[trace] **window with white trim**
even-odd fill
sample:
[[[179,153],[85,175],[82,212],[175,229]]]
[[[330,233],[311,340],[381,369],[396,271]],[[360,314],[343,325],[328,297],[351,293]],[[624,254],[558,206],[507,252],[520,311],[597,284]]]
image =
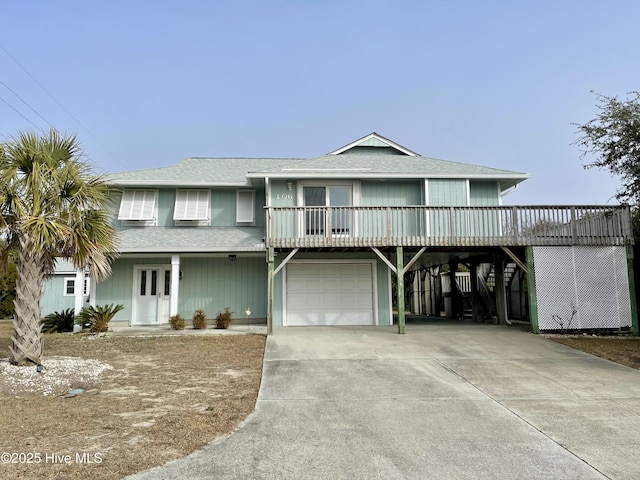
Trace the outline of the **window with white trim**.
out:
[[[147,224],[155,225],[157,214],[157,197],[158,191],[155,189],[127,189],[123,191],[118,218],[119,220],[135,222],[143,222]]]
[[[177,225],[182,222],[202,224],[208,225],[210,216],[210,190],[206,189],[197,190],[193,189],[180,189],[176,191],[176,199],[174,207],[174,214],[173,218]]]
[[[63,296],[75,296],[75,277],[65,277],[64,280],[64,287]],[[84,282],[83,295],[85,296],[89,294],[89,279],[85,277]]]
[[[237,190],[236,200],[236,223],[255,223],[255,192],[252,190]]]

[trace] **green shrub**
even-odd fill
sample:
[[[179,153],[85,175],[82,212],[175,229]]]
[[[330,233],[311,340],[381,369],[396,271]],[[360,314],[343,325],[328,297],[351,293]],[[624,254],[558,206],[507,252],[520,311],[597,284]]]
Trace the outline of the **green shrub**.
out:
[[[193,319],[193,328],[196,329],[205,329],[207,326],[207,321],[206,316],[204,311],[200,309],[199,309],[194,312]]]
[[[185,329],[185,319],[178,314],[175,315],[170,317],[169,322],[171,326],[172,329],[177,330],[181,330]]]
[[[45,333],[52,333],[73,332],[73,329],[75,321],[75,313],[73,307],[60,312],[57,311],[46,316],[42,321],[43,326],[42,331]]]
[[[90,333],[108,332],[108,323],[118,312],[124,309],[124,306],[120,304],[117,305],[111,304],[109,305],[84,307],[76,319],[76,323],[81,325],[85,328],[89,328]]]
[[[216,327],[214,328],[221,329],[227,329],[233,320],[232,313],[229,307],[225,307],[224,311],[218,313],[215,320],[216,322]]]

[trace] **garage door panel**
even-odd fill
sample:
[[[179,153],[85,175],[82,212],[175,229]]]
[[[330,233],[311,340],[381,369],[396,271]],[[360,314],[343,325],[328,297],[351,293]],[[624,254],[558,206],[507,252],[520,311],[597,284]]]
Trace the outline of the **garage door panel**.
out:
[[[324,264],[304,263],[292,263],[287,266],[286,324],[290,326],[312,325],[317,326],[348,325],[374,325],[372,267],[370,263],[353,264],[349,263]]]

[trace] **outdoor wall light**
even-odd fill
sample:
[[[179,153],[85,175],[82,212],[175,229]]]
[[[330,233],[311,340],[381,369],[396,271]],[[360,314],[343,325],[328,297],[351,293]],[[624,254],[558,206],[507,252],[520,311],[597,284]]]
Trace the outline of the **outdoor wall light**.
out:
[[[293,191],[292,190],[293,183],[290,181],[289,180],[286,184],[289,192]]]
[[[245,311],[245,313],[248,319],[251,316],[252,312],[250,307],[247,307]]]
[[[235,255],[229,255],[228,257],[229,261],[234,262],[236,261],[237,256]]]

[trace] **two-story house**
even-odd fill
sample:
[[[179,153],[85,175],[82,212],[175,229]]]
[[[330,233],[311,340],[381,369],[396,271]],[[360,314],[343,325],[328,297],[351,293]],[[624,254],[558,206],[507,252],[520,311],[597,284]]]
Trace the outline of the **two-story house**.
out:
[[[92,281],[82,289],[74,288],[84,277],[83,271],[48,281],[42,313],[64,308],[71,296],[77,309],[87,300],[94,304],[119,303],[125,307],[114,320],[132,326],[166,324],[170,316],[178,313],[187,318],[198,308],[211,317],[227,306],[241,319],[249,309],[253,318],[266,319],[269,330],[274,326],[339,325],[389,325],[395,322],[403,332],[407,284],[421,278],[420,272],[445,264],[452,274],[462,265],[471,272],[473,315],[480,315],[482,280],[491,272],[495,285],[492,299],[496,316],[503,323],[508,321],[510,305],[508,291],[510,278],[526,279],[525,307],[534,331],[565,328],[571,314],[571,328],[632,328],[638,331],[630,269],[631,243],[628,209],[621,207],[505,207],[501,199],[529,176],[523,173],[429,158],[418,154],[374,132],[318,158],[186,158],[174,166],[112,174],[109,181],[120,190],[116,223],[121,233],[120,257],[114,263],[112,277],[96,285]]]

